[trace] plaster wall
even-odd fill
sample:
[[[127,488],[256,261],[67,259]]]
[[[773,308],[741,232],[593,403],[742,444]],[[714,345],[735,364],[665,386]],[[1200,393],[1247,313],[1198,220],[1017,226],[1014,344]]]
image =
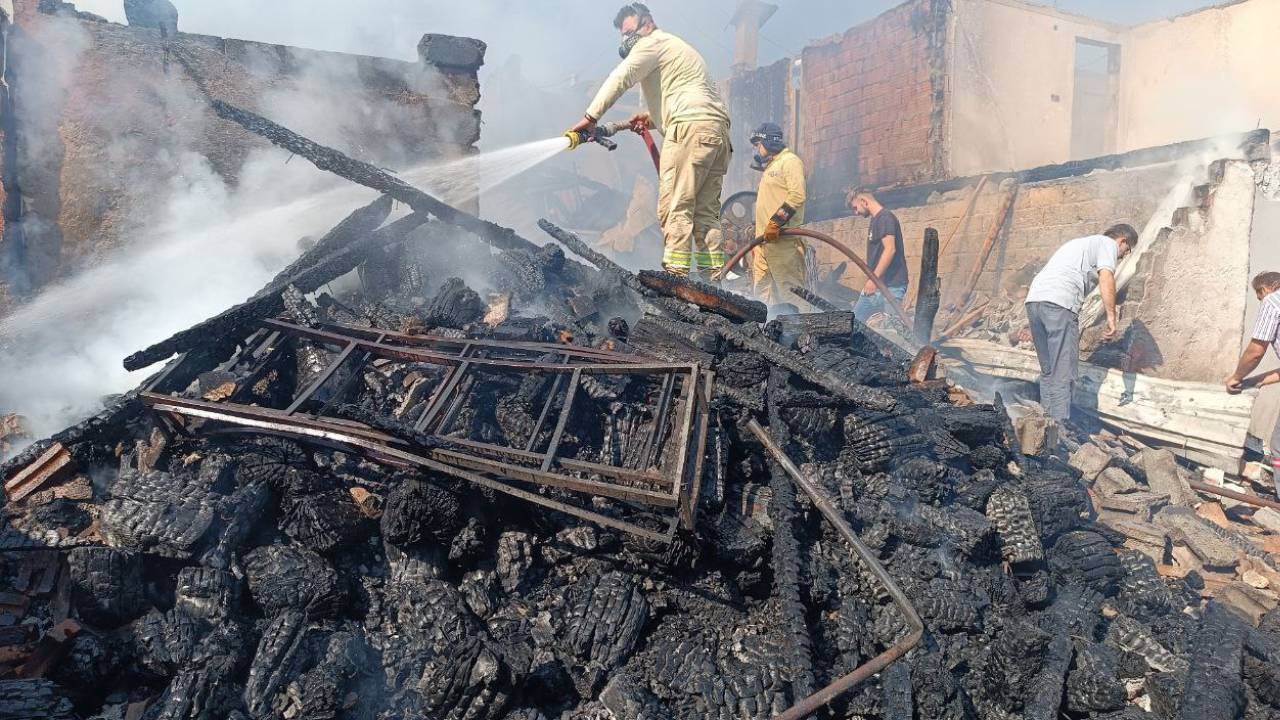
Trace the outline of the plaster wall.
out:
[[[954,0],[950,33],[947,152],[951,174],[959,177],[995,171],[1019,169],[1069,161],[1071,157],[1072,119],[1076,47],[1077,37],[1116,45],[1121,39],[1119,27],[1037,6],[1008,0]]]
[[[1280,3],[1275,0],[1244,0],[1132,29],[1123,35],[1124,55],[1121,67],[1120,118],[1120,151],[1263,127],[1280,127],[1280,92],[1276,91],[1274,64],[1280,32]]]
[[[1154,251],[1155,262],[1146,283],[1145,298],[1135,307],[1126,307],[1126,312],[1144,321],[1164,362],[1153,374],[1167,379],[1209,382],[1221,381],[1234,369],[1243,336],[1247,334],[1245,323],[1249,297],[1250,241],[1254,212],[1255,180],[1252,168],[1244,161],[1227,161],[1221,180],[1215,183],[1208,205],[1184,227],[1176,227]]]

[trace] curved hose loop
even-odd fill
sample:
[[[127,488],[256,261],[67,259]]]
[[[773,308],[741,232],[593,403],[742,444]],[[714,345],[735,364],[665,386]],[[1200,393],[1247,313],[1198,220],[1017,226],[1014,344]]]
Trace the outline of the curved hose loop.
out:
[[[830,236],[820,232],[805,228],[785,228],[781,234],[785,237],[806,237],[825,243],[840,252],[856,265],[876,286],[888,305],[900,321],[909,329],[913,329],[914,323],[907,316],[901,304],[889,289],[867,264],[864,260],[847,247]],[[722,275],[744,258],[746,254],[764,242],[765,238],[761,236],[754,239],[752,243],[741,249],[723,265],[717,276]]]

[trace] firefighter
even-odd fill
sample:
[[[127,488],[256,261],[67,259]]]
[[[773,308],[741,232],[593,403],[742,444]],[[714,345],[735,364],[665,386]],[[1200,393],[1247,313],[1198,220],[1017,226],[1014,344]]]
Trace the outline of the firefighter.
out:
[[[647,110],[630,119],[633,130],[654,129],[664,135],[658,194],[658,218],[664,237],[663,269],[687,277],[696,267],[698,278],[709,281],[725,262],[720,220],[721,190],[732,152],[729,136],[729,114],[703,57],[684,40],[657,28],[649,9],[643,3],[632,3],[620,8],[613,25],[623,34],[619,53],[623,59],[602,86],[583,117],[567,134],[575,146],[579,131],[591,131],[604,114],[633,86],[640,84]]]
[[[805,287],[805,245],[800,238],[780,236],[783,229],[803,225],[806,194],[804,165],[800,158],[786,146],[782,129],[775,123],[764,123],[749,137],[755,151],[753,168],[762,172],[755,207],[755,235],[766,239],[754,252],[751,266],[754,295],[776,312],[779,306],[789,305],[794,309],[800,301],[789,290],[793,287]]]

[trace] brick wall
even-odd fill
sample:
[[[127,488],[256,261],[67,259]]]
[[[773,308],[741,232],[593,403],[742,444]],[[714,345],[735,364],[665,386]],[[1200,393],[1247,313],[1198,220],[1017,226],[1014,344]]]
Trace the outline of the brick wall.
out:
[[[1113,223],[1126,222],[1141,230],[1152,216],[1158,204],[1183,175],[1176,163],[1168,163],[1136,169],[1094,172],[1087,175],[1021,185],[1006,228],[998,239],[976,291],[991,298],[1006,290],[1014,294],[1023,293],[1030,278],[1062,243],[1080,236],[1102,232]],[[1002,203],[1003,193],[997,183],[989,183],[975,204],[974,210],[939,259],[944,307],[955,299],[971,272]],[[925,228],[936,227],[944,244],[959,221],[977,182],[944,192],[933,193],[924,204],[892,208],[902,223],[908,264],[912,277],[907,299],[915,298]],[[844,243],[861,256],[865,255],[868,220],[855,217],[846,217],[808,225]],[[827,246],[818,246],[818,259],[825,273],[845,258]],[[844,275],[844,284],[859,291],[866,278],[852,269]]]
[[[827,218],[843,214],[843,191],[851,185],[882,185],[925,182],[945,177],[943,125],[946,77],[945,53],[948,0],[912,0],[825,43],[806,48],[802,55],[801,155],[809,162],[812,217]]]
[[[162,193],[197,159],[234,186],[250,153],[265,146],[263,140],[215,117],[208,109],[196,79],[214,96],[264,114],[320,141],[386,167],[405,169],[432,158],[472,152],[479,135],[477,68],[483,57],[483,44],[445,37],[422,49],[428,60],[413,63],[186,34],[165,41],[159,31],[34,12],[28,0],[20,0],[10,57],[10,73],[17,105],[6,138],[5,188],[21,187],[20,202],[6,202],[4,237],[0,250],[0,306],[7,295],[22,296],[126,243],[160,209]]]

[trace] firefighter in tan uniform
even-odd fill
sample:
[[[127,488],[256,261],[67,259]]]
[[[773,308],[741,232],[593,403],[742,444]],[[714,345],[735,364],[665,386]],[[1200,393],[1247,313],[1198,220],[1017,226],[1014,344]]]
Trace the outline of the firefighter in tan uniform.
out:
[[[765,123],[751,135],[751,142],[755,150],[753,169],[763,171],[755,206],[755,231],[757,237],[764,237],[765,241],[753,251],[751,270],[755,296],[772,309],[787,304],[798,307],[802,301],[789,290],[793,287],[805,288],[805,245],[801,239],[781,236],[782,229],[803,225],[806,194],[804,165],[800,158],[786,146],[781,128],[774,123]]]
[[[701,279],[708,280],[724,263],[723,236],[720,227],[721,190],[731,157],[728,112],[703,57],[685,41],[656,27],[649,9],[640,2],[623,6],[615,19],[615,26],[623,33],[620,54],[624,59],[610,75],[586,111],[584,118],[570,130],[571,141],[578,131],[591,130],[601,118],[630,88],[640,84],[647,111],[631,118],[632,129],[652,128],[664,135],[658,191],[658,219],[664,235],[663,268],[671,273],[688,276],[695,266]]]

